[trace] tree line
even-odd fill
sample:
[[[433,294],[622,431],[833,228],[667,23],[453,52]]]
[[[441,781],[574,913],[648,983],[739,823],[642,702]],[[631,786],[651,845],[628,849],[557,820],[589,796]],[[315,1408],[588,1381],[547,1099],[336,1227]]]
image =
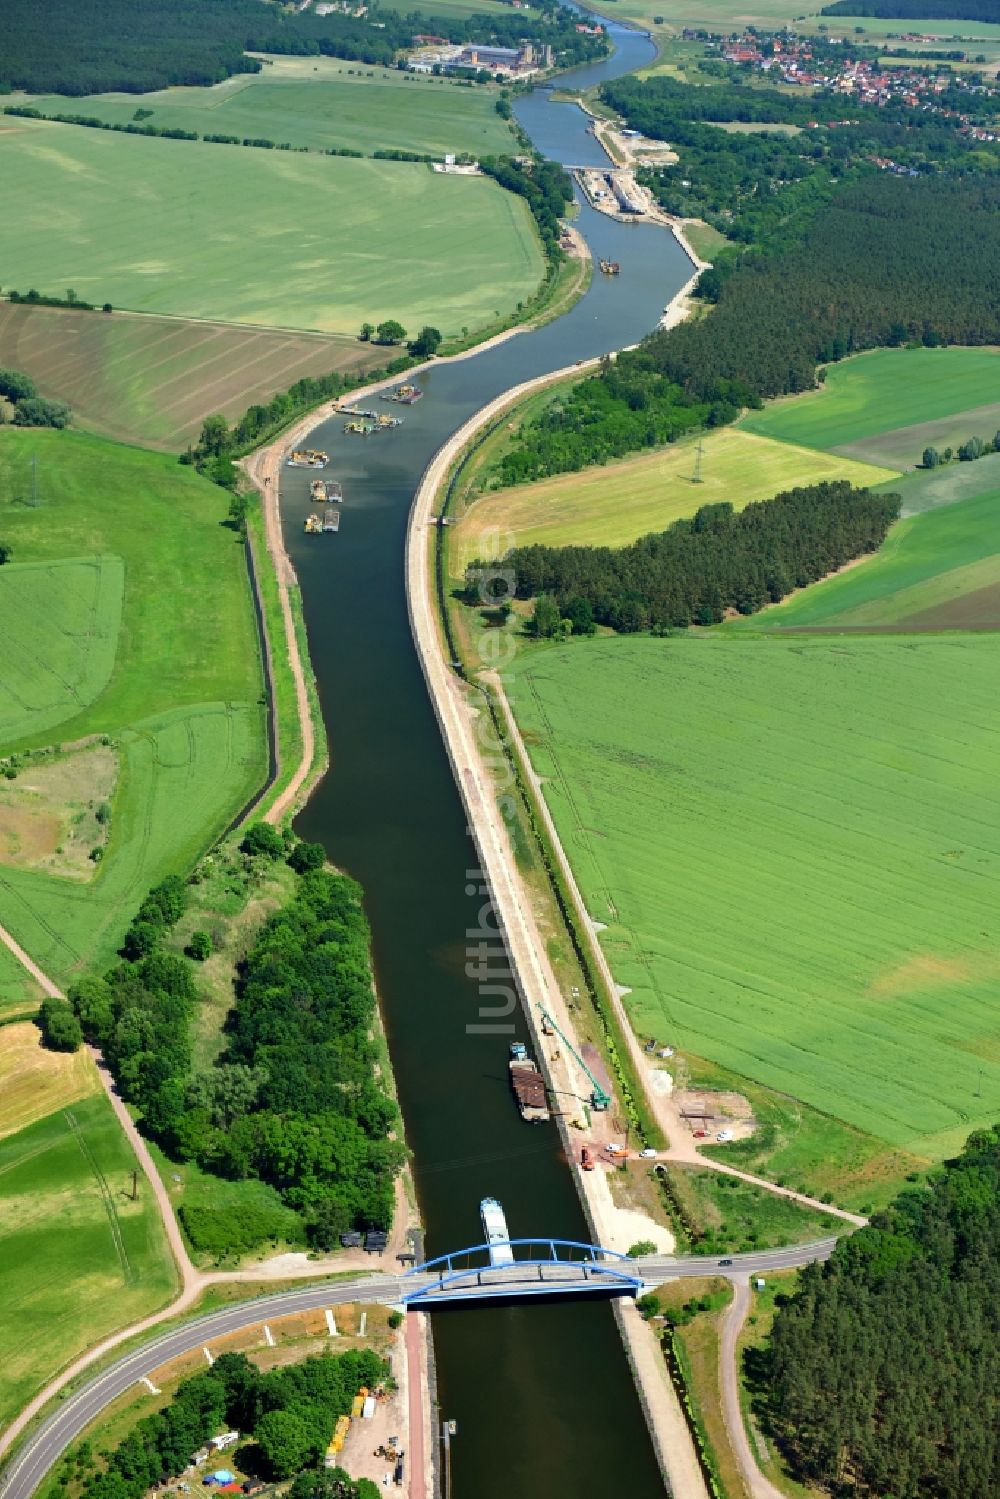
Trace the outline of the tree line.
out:
[[[353,148],[343,147],[316,148],[284,142],[277,142],[267,137],[243,137],[215,132],[203,134],[177,127],[159,126],[142,121],[112,122],[93,116],[67,112],[45,113],[33,106],[7,106],[0,112],[12,116],[68,124],[82,127],[157,138],[241,146],[248,148],[289,151],[305,154],[322,154],[363,159],[367,153]],[[421,163],[432,163],[440,159],[429,153],[421,153],[392,148],[379,149],[370,152],[371,158]],[[150,111],[137,110],[137,115],[148,115]],[[91,304],[77,304],[86,307]]]
[[[225,415],[218,414],[205,418],[197,443],[188,447],[179,457],[181,463],[191,465],[223,487],[234,488],[238,476],[232,460],[249,452],[275,435],[297,417],[311,410],[321,403],[365,384],[393,377],[406,371],[415,360],[407,353],[390,361],[386,366],[359,373],[332,372],[323,376],[304,376],[286,391],[278,392],[267,403],[253,403],[231,427]]]
[[[78,1458],[77,1470],[91,1469],[81,1488],[85,1499],[139,1499],[168,1477],[180,1477],[193,1456],[211,1437],[227,1429],[238,1431],[246,1440],[239,1450],[240,1469],[281,1481],[307,1468],[319,1469],[338,1417],[350,1413],[353,1399],[362,1387],[372,1389],[387,1378],[389,1365],[370,1349],[310,1356],[295,1364],[262,1372],[242,1353],[219,1354],[210,1369],[183,1380],[165,1409],[142,1418],[105,1458],[106,1469],[97,1471],[88,1443]],[[379,1489],[369,1481],[357,1486],[341,1472],[344,1488],[329,1490],[354,1499],[375,1499]],[[304,1473],[302,1482],[292,1487],[289,1499],[312,1499],[317,1473]]]
[[[595,622],[627,633],[651,629],[655,632],[719,622],[729,610],[748,615],[825,576],[850,561],[878,549],[900,509],[900,497],[854,488],[844,480],[793,489],[735,512],[728,502],[703,506],[693,518],[677,520],[664,532],[650,534],[623,548],[537,545],[513,548],[504,562],[515,574],[518,598],[536,598],[536,628],[541,635],[558,633],[548,626],[555,614],[568,620],[574,633],[590,633]],[[475,581],[477,564],[470,571],[470,585]]]
[[[125,936],[122,961],[101,978],[84,978],[69,993],[85,1037],[101,1047],[122,1093],[140,1114],[142,1128],[176,1160],[195,1161],[205,1170],[231,1180],[256,1178],[273,1186],[312,1244],[328,1250],[351,1228],[388,1227],[392,1217],[393,1181],[404,1160],[403,1146],[388,1136],[398,1128],[398,1108],[376,1076],[375,1004],[367,925],[357,884],[322,870],[322,846],[298,844],[288,858],[301,877],[292,901],[265,924],[241,968],[224,1049],[214,1067],[198,1070],[192,1064],[191,1029],[199,992],[192,960],[165,949],[164,940],[187,904],[187,886],[172,876],[150,892]],[[182,1209],[186,1229],[196,1245],[220,1253],[249,1247],[276,1232],[275,1214],[205,1209],[188,1216]],[[267,860],[285,852],[281,838],[267,829],[251,834],[245,845],[249,856]]]
[[[926,469],[933,469],[949,463],[955,458],[962,462],[976,461],[980,458],[1000,452],[1000,430],[991,438],[984,438],[974,435],[958,446],[957,450],[949,445],[940,450],[933,446],[926,447],[922,452],[921,466]]]
[[[1000,1126],[973,1133],[961,1154],[930,1174],[926,1182],[908,1188],[866,1228],[840,1241],[827,1264],[807,1267],[793,1296],[781,1298],[768,1347],[749,1364],[760,1414],[803,1482],[860,1499],[994,1499],[1000,1467]]]
[[[1000,22],[1000,0],[836,0],[820,9],[821,15],[921,19],[954,19],[994,23]]]
[[[549,45],[566,65],[606,53],[607,40],[578,34],[574,15],[554,0],[544,0],[530,11],[456,17],[412,12],[406,16],[373,4],[365,16],[291,11],[256,0],[51,0],[42,8],[33,0],[4,0],[4,47],[0,56],[0,88],[76,96],[111,91],[141,93],[180,84],[208,86],[237,73],[259,73],[263,64],[246,51],[353,58],[370,64],[391,65],[418,33],[436,34],[457,43],[471,41],[516,46],[522,38]]]

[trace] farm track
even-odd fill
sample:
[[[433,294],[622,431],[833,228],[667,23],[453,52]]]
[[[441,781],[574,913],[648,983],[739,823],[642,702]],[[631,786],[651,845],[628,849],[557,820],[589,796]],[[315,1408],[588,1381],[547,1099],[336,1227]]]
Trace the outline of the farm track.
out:
[[[720,1345],[720,1371],[723,1414],[733,1451],[753,1499],[786,1499],[785,1495],[762,1473],[754,1456],[746,1429],[740,1401],[738,1358],[738,1339],[750,1309],[751,1301],[748,1275],[733,1276],[733,1299],[724,1316]]]

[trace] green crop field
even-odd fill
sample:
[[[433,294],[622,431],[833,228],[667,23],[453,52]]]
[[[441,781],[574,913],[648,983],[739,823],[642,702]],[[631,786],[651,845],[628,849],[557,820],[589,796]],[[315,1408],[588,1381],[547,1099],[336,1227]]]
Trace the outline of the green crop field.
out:
[[[995,1114],[1000,1103],[996,923],[1000,886],[1000,807],[994,777],[1000,758],[1000,643],[993,637],[697,637],[668,641],[621,637],[531,650],[516,663],[512,699],[591,915],[608,925],[601,937],[639,1034],[652,1034],[819,1109],[897,1148],[939,1158]]]
[[[74,113],[124,125],[133,119],[137,104],[152,113],[146,124],[207,134],[226,134],[324,150],[331,147],[350,148],[371,155],[375,149],[400,149],[442,156],[447,152],[481,154],[508,151],[514,146],[511,128],[495,111],[498,89],[464,86],[454,81],[324,58],[275,60],[257,77],[241,75],[209,88],[179,87],[141,96],[109,94],[75,98],[40,96],[30,102],[45,114]]]
[[[964,435],[990,435],[1000,423],[1000,407],[995,407],[1000,381],[1000,351],[986,348],[949,348],[945,349],[877,350],[828,367],[824,385],[816,392],[775,402],[743,419],[744,429],[777,439],[820,449],[840,449],[849,444],[855,457],[862,445],[866,455],[875,450],[880,461],[894,467],[901,450],[907,465],[917,464],[928,439],[912,433],[886,454],[869,440],[901,428],[912,429],[966,412],[970,425],[956,424]],[[987,408],[977,421],[976,408]]]
[[[621,545],[694,513],[701,506],[727,500],[738,508],[791,487],[844,477],[856,485],[877,485],[892,477],[892,471],[762,438],[732,427],[709,433],[702,443],[701,483],[691,482],[696,462],[696,440],[688,440],[618,462],[489,494],[475,502],[449,536],[451,570],[460,576],[473,558],[496,555],[517,543]]]
[[[71,1105],[0,1142],[0,1428],[8,1422],[43,1383],[99,1338],[164,1305],[176,1289],[176,1277],[158,1215],[141,1172],[137,1201],[131,1201],[132,1172],[137,1163],[103,1094]]]
[[[0,431],[0,535],[13,546],[15,562],[0,571],[0,622],[8,649],[0,754],[50,744],[55,727],[62,743],[104,734],[118,747],[122,765],[112,804],[109,844],[89,880],[70,879],[12,864],[0,870],[5,922],[38,963],[65,982],[89,965],[107,963],[146,889],[169,872],[185,870],[261,784],[267,771],[259,655],[242,544],[224,524],[226,493],[174,460],[73,432]]]
[[[824,580],[751,621],[735,622],[726,630],[799,628],[858,629],[887,628],[906,630],[1000,629],[1000,487],[973,498],[921,513],[899,522],[876,555],[830,579]]]
[[[176,707],[221,701],[252,702],[259,697],[261,680],[254,624],[241,542],[223,523],[227,508],[226,493],[174,459],[76,433],[0,428],[0,536],[13,547],[13,563],[45,563],[98,556],[122,558],[125,576],[121,640],[108,687],[91,706],[83,703],[59,725],[62,740],[108,732]],[[50,742],[48,731],[26,710],[21,728],[5,730],[2,751]],[[42,641],[49,615],[57,605],[53,595],[38,594],[31,605]]]
[[[0,688],[0,744],[22,736],[26,726],[40,735],[91,704],[111,678],[117,651],[125,580],[122,558],[110,556],[8,565],[0,571],[0,633],[4,641],[5,663]]]
[[[217,411],[234,420],[253,403],[264,402],[305,375],[324,375],[333,371],[362,372],[386,362],[386,350],[353,337],[245,328],[216,323],[118,312],[110,315],[0,303],[0,365],[31,374],[43,395],[68,401],[76,424],[116,439],[178,452],[198,434],[204,416]]]
[[[355,333],[362,322],[396,318],[412,331],[430,322],[449,335],[507,314],[537,289],[544,271],[540,242],[525,203],[487,179],[436,174],[428,165],[338,158],[141,137],[7,117],[0,127],[0,174],[4,183],[4,223],[0,232],[5,284],[45,291],[72,288],[84,299],[131,309],[276,327]]]

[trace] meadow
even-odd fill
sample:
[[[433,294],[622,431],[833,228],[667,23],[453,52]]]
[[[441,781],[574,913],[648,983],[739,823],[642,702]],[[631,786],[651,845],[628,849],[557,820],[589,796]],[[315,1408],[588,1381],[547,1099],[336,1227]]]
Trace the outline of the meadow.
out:
[[[151,114],[143,123],[205,134],[226,134],[321,150],[347,147],[370,156],[376,149],[401,149],[443,157],[448,152],[478,155],[508,151],[515,145],[510,127],[496,112],[497,89],[464,86],[454,81],[331,59],[270,59],[261,75],[240,75],[208,88],[177,87],[141,96],[108,94],[72,98],[53,95],[32,97],[31,104],[45,114],[74,113],[122,124],[132,121],[137,105]]]
[[[227,494],[168,455],[153,454],[81,433],[0,429],[0,533],[13,549],[14,565],[94,558],[118,558],[124,566],[125,584],[119,644],[108,686],[91,705],[81,702],[60,722],[60,737],[67,740],[109,731],[188,704],[256,701],[262,689],[257,644],[241,541],[226,524]],[[46,616],[62,606],[52,593],[24,600],[24,611],[31,610],[31,625],[5,617],[4,626],[38,637],[35,671],[45,668]],[[19,725],[7,722],[0,748],[3,752],[49,742],[48,727],[39,727],[29,705]]]
[[[260,660],[242,545],[225,523],[226,493],[172,459],[71,432],[0,431],[0,524],[16,560],[0,572],[0,625],[19,676],[6,678],[14,693],[6,700],[1,753],[20,755],[51,743],[54,727],[63,743],[93,735],[109,737],[121,760],[106,851],[86,881],[7,864],[0,871],[5,923],[40,965],[64,983],[89,966],[107,964],[146,889],[169,872],[184,872],[262,783],[266,773]],[[95,558],[100,558],[103,595],[97,593]],[[120,610],[120,628],[111,634],[113,610]],[[104,598],[97,612],[87,600]]]
[[[485,178],[442,175],[423,164],[350,159],[141,137],[7,117],[0,125],[0,167],[5,189],[3,255],[5,285],[61,292],[71,287],[83,300],[133,310],[283,328],[355,334],[362,322],[396,318],[412,331],[429,322],[449,336],[511,312],[538,288],[544,269],[540,242],[525,202]]]
[[[4,639],[5,665],[0,687],[0,745],[19,738],[28,726],[33,733],[43,734],[92,703],[111,679],[118,645],[125,581],[123,559],[114,555],[6,565],[0,572],[0,630]]]
[[[140,1172],[137,1200],[131,1198],[135,1159],[105,1097],[88,1097],[0,1140],[0,1306],[0,1427],[4,1426],[44,1382],[101,1337],[165,1304],[176,1291],[176,1275],[149,1189]]]
[[[843,477],[860,486],[875,486],[892,477],[892,471],[758,437],[736,428],[723,428],[704,436],[699,483],[692,482],[697,462],[697,439],[691,439],[626,460],[491,493],[476,501],[449,535],[450,571],[460,576],[473,558],[500,554],[513,545],[552,544],[622,545],[691,514],[703,505],[726,501],[737,508],[795,486]]]
[[[858,565],[817,584],[750,621],[734,623],[726,629],[788,629],[799,628],[850,629],[893,628],[907,630],[1000,629],[1000,487],[972,498],[914,515],[895,526],[879,552]]]
[[[39,987],[4,945],[0,944],[0,1022],[16,1014],[34,1012],[44,996]]]
[[[992,637],[688,637],[669,641],[620,637],[529,651],[515,665],[512,700],[591,915],[608,927],[600,936],[639,1034],[653,1034],[917,1156],[940,1158],[995,1115],[1000,1099],[995,921],[1000,885],[1000,806],[994,785],[1000,738],[995,696],[1000,650]]]
[[[305,375],[322,376],[335,370],[358,373],[385,363],[385,350],[352,337],[243,328],[217,323],[117,312],[114,316],[0,302],[0,365],[25,371],[34,378],[43,396],[65,400],[72,407],[75,424],[114,439],[177,452],[197,437],[205,415],[220,412],[232,421],[254,403],[263,403]]]
[[[893,446],[893,458],[902,454],[907,467],[919,463],[925,441],[915,429],[967,412],[971,425],[956,424],[962,435],[990,435],[1000,423],[1000,408],[995,408],[1000,380],[1000,351],[990,348],[880,349],[827,367],[825,382],[817,391],[771,403],[743,418],[742,429],[780,440],[825,450],[849,447],[855,457],[875,451],[881,456],[867,461],[887,461],[883,452],[870,439],[908,428],[910,433]],[[996,418],[983,414],[978,424],[975,418],[976,408],[996,409]],[[980,432],[981,421],[994,425]]]

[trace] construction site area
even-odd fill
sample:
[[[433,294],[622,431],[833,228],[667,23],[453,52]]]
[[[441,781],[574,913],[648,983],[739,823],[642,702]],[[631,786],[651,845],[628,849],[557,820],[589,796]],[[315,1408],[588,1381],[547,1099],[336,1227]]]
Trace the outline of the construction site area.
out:
[[[639,218],[665,223],[666,217],[648,190],[639,184],[631,170],[619,169],[604,170],[591,168],[577,168],[576,179],[590,204],[600,211],[622,221],[629,221]]]

